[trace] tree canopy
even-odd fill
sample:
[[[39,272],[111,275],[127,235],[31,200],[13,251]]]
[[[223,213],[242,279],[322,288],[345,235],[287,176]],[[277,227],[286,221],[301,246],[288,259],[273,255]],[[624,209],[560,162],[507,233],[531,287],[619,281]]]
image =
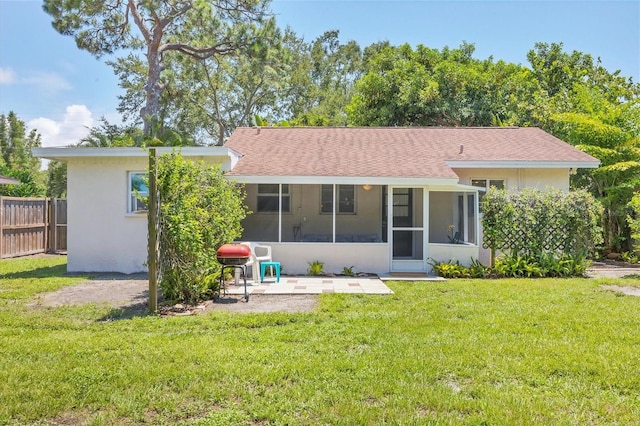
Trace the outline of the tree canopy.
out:
[[[266,15],[266,0],[217,0],[213,1],[179,0],[159,0],[147,1],[125,0],[93,0],[73,2],[65,0],[44,0],[43,9],[53,17],[53,27],[62,34],[74,36],[78,47],[98,57],[116,53],[120,50],[144,51],[144,60],[133,53],[115,62],[132,62],[147,71],[144,83],[145,99],[140,110],[140,116],[144,124],[144,134],[150,134],[153,120],[158,118],[161,96],[166,87],[161,74],[165,70],[167,58],[172,54],[184,55],[200,60],[231,53],[260,39],[259,27]]]
[[[43,179],[39,171],[41,163],[38,158],[34,158],[30,149],[41,146],[41,136],[36,130],[32,130],[27,134],[25,123],[11,110],[7,115],[0,114],[0,174],[17,179],[22,183],[15,185],[0,186],[0,195],[17,196],[27,197],[44,195],[45,189]]]

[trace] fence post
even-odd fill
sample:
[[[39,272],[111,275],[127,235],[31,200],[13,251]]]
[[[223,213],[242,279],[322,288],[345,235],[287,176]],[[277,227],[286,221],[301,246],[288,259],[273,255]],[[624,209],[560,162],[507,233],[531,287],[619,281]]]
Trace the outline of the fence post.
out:
[[[50,223],[51,216],[50,211],[51,204],[50,202],[50,198],[44,197],[43,220],[44,225],[43,236],[44,239],[43,244],[43,252],[47,254],[50,243],[51,238],[50,233],[51,228]]]
[[[4,231],[3,227],[4,221],[4,199],[1,195],[0,198],[0,259],[4,257],[4,249],[3,245],[4,237]]]
[[[50,222],[49,220],[50,228],[50,246],[49,248],[52,252],[57,253],[57,229],[58,213],[57,215],[58,199],[52,197],[50,207]]]

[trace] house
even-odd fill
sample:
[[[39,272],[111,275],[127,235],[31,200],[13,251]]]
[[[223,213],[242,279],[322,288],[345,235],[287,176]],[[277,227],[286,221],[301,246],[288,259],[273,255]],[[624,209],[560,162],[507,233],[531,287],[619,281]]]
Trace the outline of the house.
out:
[[[237,128],[223,147],[181,148],[183,156],[223,165],[227,177],[245,185],[247,205],[252,212],[244,221],[243,241],[261,242],[271,246],[274,259],[280,261],[287,273],[304,273],[311,261],[324,261],[326,272],[339,272],[346,266],[358,271],[386,274],[392,272],[424,272],[429,270],[428,258],[443,260],[456,259],[468,264],[473,258],[488,261],[488,251],[482,248],[479,199],[490,186],[513,189],[529,187],[569,189],[569,176],[575,169],[598,167],[598,160],[537,128],[266,128]],[[131,272],[143,270],[146,259],[146,213],[134,194],[146,190],[140,178],[147,166],[147,153],[139,148],[37,148],[34,155],[68,162],[68,270],[73,271],[108,271]]]

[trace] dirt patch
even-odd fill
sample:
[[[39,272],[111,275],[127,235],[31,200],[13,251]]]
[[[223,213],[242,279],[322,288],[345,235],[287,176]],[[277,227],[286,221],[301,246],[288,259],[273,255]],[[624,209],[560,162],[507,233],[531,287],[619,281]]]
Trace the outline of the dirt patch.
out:
[[[621,278],[640,274],[640,269],[639,265],[634,265],[625,263],[607,262],[594,262],[591,267],[588,268],[586,273],[588,277],[595,278]]]
[[[115,274],[100,276],[86,281],[77,285],[65,287],[57,291],[41,295],[34,305],[41,306],[57,307],[67,305],[80,305],[88,303],[106,304],[115,309],[125,311],[130,314],[140,314],[146,312],[148,301],[148,281],[145,274],[129,275],[119,275]],[[317,295],[274,295],[256,294],[250,296],[248,302],[243,301],[241,296],[227,296],[220,298],[217,302],[209,301],[196,307],[180,306],[162,306],[161,312],[169,315],[186,314],[194,314],[208,311],[221,310],[240,312],[307,312],[316,310],[319,300]]]
[[[624,286],[611,285],[607,285],[602,287],[605,288],[603,289],[609,290],[627,295],[640,297],[640,287]]]

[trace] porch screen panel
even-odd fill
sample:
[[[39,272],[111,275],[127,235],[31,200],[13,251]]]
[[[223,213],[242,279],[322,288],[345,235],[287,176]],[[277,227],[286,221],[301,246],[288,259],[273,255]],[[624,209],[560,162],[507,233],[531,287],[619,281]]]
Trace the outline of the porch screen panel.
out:
[[[295,193],[294,199],[292,219],[296,228],[296,237],[295,241],[313,243],[329,243],[333,241],[333,215],[330,213],[325,213],[327,209],[333,210],[333,198],[328,194],[325,185],[293,185],[298,189]],[[322,201],[331,203],[331,206],[324,205]]]
[[[414,231],[396,230],[393,233],[393,260],[424,260],[423,239],[423,231],[413,230]]]
[[[370,185],[350,185],[349,188],[352,192],[340,191],[342,198],[346,198],[353,197],[354,205],[353,213],[337,212],[335,218],[336,230],[335,243],[376,243],[382,241],[382,187]]]
[[[473,244],[477,244],[476,237],[476,225],[475,202],[475,194],[467,194],[467,221],[468,233],[467,237],[465,241]]]
[[[455,233],[459,230],[459,224],[457,212],[458,208],[458,193],[452,192],[429,191],[429,243],[449,243],[455,237]]]
[[[393,188],[393,227],[423,227],[423,190],[420,188]]]
[[[242,221],[243,231],[242,237],[238,239],[244,241],[267,242],[278,242],[279,217],[278,208],[278,185],[267,185],[247,184],[245,187],[246,195],[245,202],[249,210],[253,212]],[[285,204],[288,203],[288,195]]]

